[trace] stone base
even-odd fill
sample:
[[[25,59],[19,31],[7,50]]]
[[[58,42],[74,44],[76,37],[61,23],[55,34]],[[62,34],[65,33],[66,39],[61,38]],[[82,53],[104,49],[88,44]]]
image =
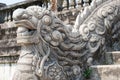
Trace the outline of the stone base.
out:
[[[112,52],[107,52],[106,55],[106,62],[109,64],[120,64],[120,51],[114,51]]]
[[[92,71],[91,76],[91,80],[120,80],[120,65],[94,65],[96,66],[91,66]]]

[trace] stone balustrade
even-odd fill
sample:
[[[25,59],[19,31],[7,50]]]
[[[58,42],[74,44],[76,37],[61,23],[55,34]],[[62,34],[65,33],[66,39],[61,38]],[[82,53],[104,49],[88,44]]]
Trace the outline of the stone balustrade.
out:
[[[13,20],[12,15],[14,10],[18,8],[25,8],[32,5],[37,5],[48,8],[50,6],[50,2],[46,2],[48,3],[41,1],[43,0],[28,0],[30,1],[27,0],[25,1],[11,5],[5,6],[0,8],[0,23],[3,23],[8,21],[12,21]],[[90,5],[88,4],[92,1],[90,0],[63,0],[63,2],[58,2],[58,5],[61,5],[59,6],[58,7],[58,11],[61,11],[65,9],[69,9],[73,8],[76,9],[76,8],[80,9],[82,7],[80,6],[85,6]]]

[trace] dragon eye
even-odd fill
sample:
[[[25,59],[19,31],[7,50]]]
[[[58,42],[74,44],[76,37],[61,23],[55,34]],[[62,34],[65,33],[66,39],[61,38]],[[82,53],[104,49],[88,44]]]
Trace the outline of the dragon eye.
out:
[[[50,25],[52,21],[51,17],[47,15],[46,15],[42,18],[42,22],[46,25]]]
[[[23,14],[22,17],[26,19],[29,17],[27,14]]]

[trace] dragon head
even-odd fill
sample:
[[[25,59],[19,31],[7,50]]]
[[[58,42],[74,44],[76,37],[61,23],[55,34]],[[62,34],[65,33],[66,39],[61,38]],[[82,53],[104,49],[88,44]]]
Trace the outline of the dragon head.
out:
[[[40,32],[40,28],[44,25],[47,26],[51,24],[52,23],[53,13],[49,10],[44,9],[38,6],[31,6],[25,9],[20,8],[18,9],[13,12],[13,18],[16,25],[18,27],[17,32],[17,43],[20,44],[25,44],[38,43],[40,40],[38,36],[40,35],[41,36],[39,33]],[[41,24],[42,21],[42,23],[43,24],[41,25]]]
[[[25,9],[21,9],[21,8],[14,11],[13,16],[14,21],[15,19],[15,23],[18,28],[17,33],[17,43],[20,44],[33,44],[33,43],[40,47],[41,49],[39,49],[42,54],[41,50],[44,49],[44,47],[46,44],[50,45],[50,46],[53,50],[51,51],[55,51],[52,53],[55,55],[58,57],[56,58],[61,60],[61,61],[65,60],[67,62],[73,65],[81,64],[81,62],[80,61],[75,59],[74,57],[81,57],[88,53],[88,52],[83,50],[85,47],[87,41],[83,41],[83,40],[80,36],[80,35],[76,33],[72,33],[72,26],[68,26],[66,25],[58,18],[56,16],[51,10],[47,10],[38,6],[31,6]],[[54,53],[58,53],[56,54],[54,54]],[[73,59],[70,58],[73,57]],[[62,62],[61,64],[63,64]],[[79,44],[76,44],[77,43]],[[41,45],[38,45],[39,44]]]

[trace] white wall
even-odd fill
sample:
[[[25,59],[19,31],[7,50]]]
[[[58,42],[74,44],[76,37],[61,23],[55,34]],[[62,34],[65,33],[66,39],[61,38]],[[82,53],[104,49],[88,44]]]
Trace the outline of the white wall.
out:
[[[16,64],[14,63],[12,64],[0,64],[0,80],[11,80],[12,76],[14,73]]]

